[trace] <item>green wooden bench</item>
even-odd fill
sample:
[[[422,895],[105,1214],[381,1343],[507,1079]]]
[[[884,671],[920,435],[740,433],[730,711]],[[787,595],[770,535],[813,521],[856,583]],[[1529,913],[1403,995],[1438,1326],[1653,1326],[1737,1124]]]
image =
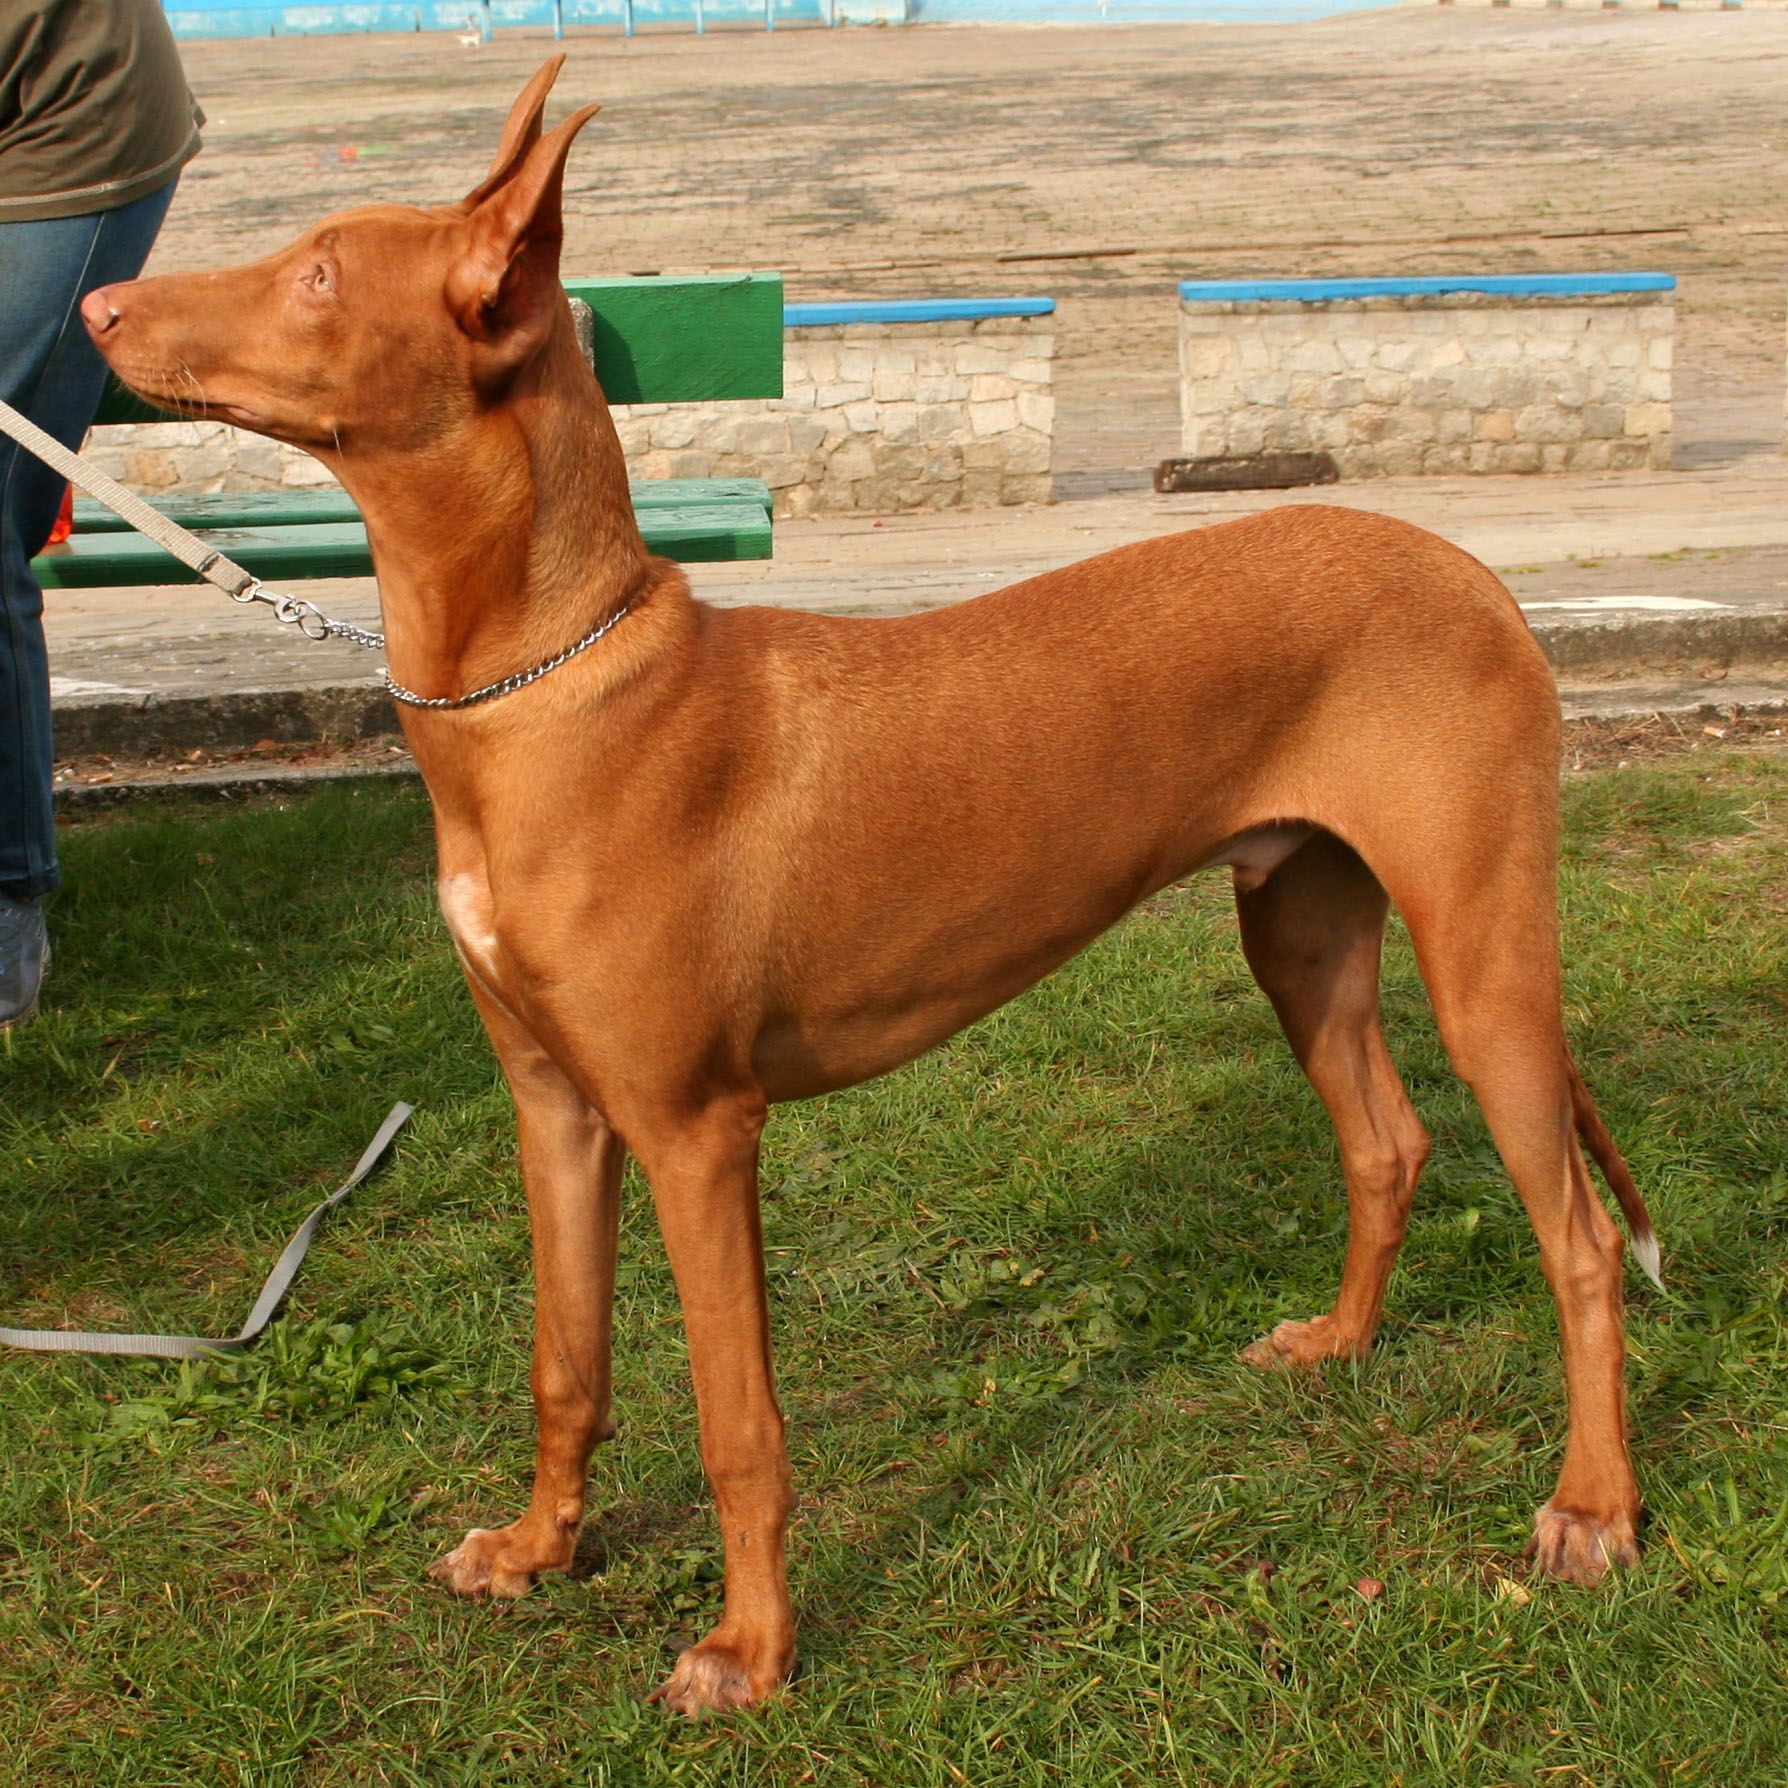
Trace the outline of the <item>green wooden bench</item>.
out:
[[[665,277],[567,282],[567,292],[588,304],[593,315],[593,358],[597,374],[610,403],[668,403],[774,397],[782,394],[783,301],[780,275]],[[201,536],[256,576],[273,583],[311,577],[369,575],[372,568],[363,524],[345,491],[333,487],[151,498],[152,505]],[[691,562],[769,558],[771,551],[770,492],[760,479],[634,480],[630,491],[647,546],[666,557]],[[198,581],[195,574],[94,501],[79,499],[71,539],[38,555],[33,567],[43,587],[117,586]],[[141,402],[113,381],[96,420],[99,424],[177,420]]]

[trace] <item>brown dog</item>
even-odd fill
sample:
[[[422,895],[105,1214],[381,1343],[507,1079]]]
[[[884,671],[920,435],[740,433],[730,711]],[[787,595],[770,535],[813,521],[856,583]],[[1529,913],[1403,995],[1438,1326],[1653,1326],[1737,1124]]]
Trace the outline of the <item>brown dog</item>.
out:
[[[627,1149],[648,1175],[685,1314],[703,1447],[726,1549],[724,1617],[657,1692],[681,1712],[756,1702],[787,1676],[795,1654],[783,1548],[792,1487],[771,1368],[756,1190],[767,1106],[848,1086],[908,1060],[1037,981],[1153,891],[1212,864],[1232,868],[1246,957],[1336,1126],[1350,1200],[1350,1240],[1335,1308],[1253,1344],[1256,1365],[1304,1365],[1368,1350],[1428,1144],[1379,1034],[1377,968],[1388,902],[1405,916],[1452,1060],[1475,1093],[1534,1226],[1560,1313],[1571,1417],[1559,1484],[1538,1517],[1531,1551],[1551,1574],[1587,1582],[1634,1555],[1639,1502],[1624,1433],[1621,1240],[1587,1177],[1580,1132],[1655,1267],[1646,1209],[1572,1065],[1562,1027],[1555,907],[1558,712],[1548,668],[1505,589],[1482,566],[1428,533],[1344,508],[1296,508],[1142,543],[936,613],[879,621],[698,605],[678,568],[644,551],[610,414],[577,345],[558,275],[563,162],[592,106],[540,135],[555,59],[518,98],[489,177],[457,207],[346,212],[261,264],[105,288],[82,306],[93,337],[127,383],[156,401],[301,444],[336,469],[364,512],[380,579],[393,671],[414,692],[454,698],[545,661],[608,620],[605,636],[533,684],[467,709],[407,709],[403,723],[437,811],[441,904],[516,1102],[537,1272],[537,1468],[530,1506],[510,1527],[474,1531],[434,1569],[459,1593],[514,1596],[572,1559],[593,1443],[610,1435],[610,1328],[618,1191]]]

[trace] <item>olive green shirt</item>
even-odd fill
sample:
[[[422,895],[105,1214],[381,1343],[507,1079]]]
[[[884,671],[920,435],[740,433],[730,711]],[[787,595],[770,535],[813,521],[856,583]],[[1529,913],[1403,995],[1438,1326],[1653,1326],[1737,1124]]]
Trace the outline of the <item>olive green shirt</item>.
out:
[[[120,208],[168,184],[199,148],[202,117],[187,87],[178,51],[160,0],[0,0],[0,222],[58,218]]]

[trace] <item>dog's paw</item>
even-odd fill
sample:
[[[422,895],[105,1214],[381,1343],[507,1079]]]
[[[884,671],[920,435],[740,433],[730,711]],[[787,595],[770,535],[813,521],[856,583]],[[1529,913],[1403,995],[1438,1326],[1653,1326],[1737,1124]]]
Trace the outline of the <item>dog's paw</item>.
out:
[[[1364,1339],[1344,1333],[1329,1314],[1304,1321],[1285,1321],[1242,1351],[1238,1358],[1257,1369],[1282,1371],[1313,1366],[1334,1358],[1363,1358],[1370,1350],[1370,1337]]]
[[[712,1637],[681,1652],[671,1675],[648,1696],[648,1701],[657,1702],[688,1718],[757,1705],[786,1680],[793,1666],[793,1648],[767,1653],[772,1661],[754,1667],[738,1647]]]
[[[1571,1583],[1593,1585],[1600,1582],[1610,1567],[1637,1565],[1640,1556],[1633,1517],[1624,1513],[1600,1517],[1547,1504],[1537,1514],[1533,1533],[1524,1552],[1525,1559],[1549,1576]]]
[[[461,1595],[512,1599],[527,1595],[542,1571],[566,1568],[570,1561],[569,1553],[558,1544],[549,1549],[531,1543],[519,1524],[500,1530],[472,1529],[460,1545],[429,1566],[429,1576]]]

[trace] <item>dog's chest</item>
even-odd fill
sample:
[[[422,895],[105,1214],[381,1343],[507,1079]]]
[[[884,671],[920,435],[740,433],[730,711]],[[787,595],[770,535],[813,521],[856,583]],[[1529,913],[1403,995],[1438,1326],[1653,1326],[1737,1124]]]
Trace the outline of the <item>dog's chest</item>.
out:
[[[497,943],[489,885],[482,874],[462,871],[443,876],[438,888],[439,906],[456,944],[468,967],[494,989],[499,983],[496,955]]]

